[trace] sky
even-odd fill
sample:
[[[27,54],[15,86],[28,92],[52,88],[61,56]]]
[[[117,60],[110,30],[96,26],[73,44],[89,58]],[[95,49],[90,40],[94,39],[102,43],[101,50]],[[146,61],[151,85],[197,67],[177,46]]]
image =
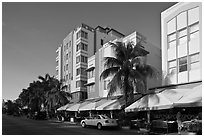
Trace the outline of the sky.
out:
[[[102,3],[98,2],[94,3],[86,2],[87,3],[79,2],[75,3],[67,2],[49,2],[41,3],[29,2],[25,3],[19,2],[14,3],[12,2],[7,3],[3,1],[2,6],[2,99],[8,100],[9,99],[13,100],[18,98],[18,96],[22,90],[27,88],[31,82],[38,80],[38,76],[44,76],[48,72],[52,77],[55,73],[56,63],[55,64],[56,56],[56,50],[59,45],[62,44],[63,39],[74,29],[82,23],[84,23],[92,27],[101,26],[108,26],[115,29],[124,34],[127,35],[136,30],[146,36],[148,41],[158,47],[160,47],[161,35],[160,20],[161,12],[175,4],[176,3],[160,2],[152,2],[154,3],[146,2],[142,3],[136,2],[131,3],[127,2]]]

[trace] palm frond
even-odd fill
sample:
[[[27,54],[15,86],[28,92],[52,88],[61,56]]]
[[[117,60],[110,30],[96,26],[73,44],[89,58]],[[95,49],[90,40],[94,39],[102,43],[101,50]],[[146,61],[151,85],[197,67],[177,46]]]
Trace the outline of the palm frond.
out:
[[[105,79],[109,76],[118,72],[120,68],[121,67],[110,67],[112,68],[108,68],[103,71],[100,76],[100,79]]]
[[[154,78],[159,78],[159,71],[158,73],[157,69],[150,65],[147,64],[142,66],[137,66],[137,70],[145,77]]]
[[[108,87],[109,91],[108,92],[108,96],[107,94],[108,97],[113,95],[117,90],[117,88],[120,88],[121,90],[123,83],[123,78],[122,80],[123,75],[123,71],[121,69],[119,72],[115,74],[111,81],[108,83]]]
[[[121,66],[122,64],[123,63],[119,60],[113,57],[105,57],[104,60],[105,61],[104,65],[107,69],[108,68],[115,66]]]
[[[124,44],[123,42],[116,42],[116,45],[115,43],[111,43],[111,42],[109,43],[113,46],[112,47],[114,50],[115,57],[119,60],[122,61],[126,59],[127,59],[127,49]]]

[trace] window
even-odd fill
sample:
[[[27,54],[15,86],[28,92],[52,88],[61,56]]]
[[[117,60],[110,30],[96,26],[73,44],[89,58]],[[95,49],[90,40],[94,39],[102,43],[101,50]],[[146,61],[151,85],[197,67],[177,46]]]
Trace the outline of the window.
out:
[[[77,72],[76,75],[77,77],[80,73],[80,68],[79,68],[75,71]]]
[[[179,72],[187,71],[187,57],[181,57],[183,58],[179,58]]]
[[[198,23],[191,25],[189,28],[190,36],[190,40],[197,39],[199,36],[199,23]]]
[[[80,61],[80,56],[77,56],[76,59],[76,63],[79,63]]]
[[[88,39],[88,33],[84,31],[80,30],[82,31],[77,32],[77,39],[81,37],[86,38],[84,39]]]
[[[87,51],[88,51],[88,45],[87,44],[81,43],[81,49]]]
[[[171,48],[176,47],[176,33],[175,33],[168,35],[168,48]]]
[[[176,60],[172,60],[174,61],[169,61],[168,64],[168,74],[175,74],[176,72]]]
[[[69,41],[69,47],[71,47],[71,41]]]
[[[190,56],[190,69],[192,70],[200,68],[200,64],[199,59],[200,61],[199,57],[199,53],[197,53],[195,54]]]
[[[68,80],[68,75],[66,75],[66,80]]]
[[[95,75],[95,70],[90,71],[88,73],[88,77],[89,79],[94,77]]]
[[[101,44],[103,47],[104,42],[103,44],[103,39],[101,39]]]
[[[187,35],[187,28],[180,30],[178,34],[179,38],[180,38]]]
[[[66,55],[66,60],[68,60],[68,52]]]
[[[66,64],[66,70],[68,70],[68,64]]]
[[[88,81],[79,80],[81,81],[76,81],[76,88],[81,87],[85,87],[85,85],[87,82]]]
[[[88,39],[88,33],[83,31],[81,31],[81,37],[86,38],[84,39]]]
[[[177,45],[181,45],[186,43],[187,41],[187,36],[186,36],[179,38],[179,43],[178,41],[179,44]]]
[[[86,69],[85,68],[81,68],[81,74],[86,76],[87,74]]]
[[[77,43],[76,51],[80,50],[81,44],[80,42],[78,45]]]
[[[78,31],[76,35],[77,35],[77,40],[80,36],[81,38],[81,31]]]
[[[68,47],[69,43],[66,44],[68,50]]]
[[[76,81],[76,88],[80,87],[80,81]]]
[[[59,62],[57,61],[56,61],[56,62],[57,67]]]
[[[81,58],[81,62],[87,63],[87,57],[86,57],[82,55]]]

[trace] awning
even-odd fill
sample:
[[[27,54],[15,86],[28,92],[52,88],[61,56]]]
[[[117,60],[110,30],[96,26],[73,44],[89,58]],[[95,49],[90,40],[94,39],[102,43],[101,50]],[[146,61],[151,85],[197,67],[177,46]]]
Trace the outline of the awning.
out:
[[[119,98],[121,99],[118,99],[110,104],[104,107],[104,110],[119,110],[123,108],[125,104],[125,99],[123,98]]]
[[[90,71],[94,70],[95,67],[93,66],[91,67],[86,69],[85,71]]]
[[[107,103],[107,99],[100,99],[102,100],[95,101],[87,104],[80,108],[79,107],[79,111],[85,111],[92,110],[96,110],[97,107],[105,103],[106,101]]]
[[[179,100],[184,94],[184,93],[188,91],[190,89],[166,89],[164,91],[152,94],[149,94],[143,97],[132,104],[126,108],[125,109],[126,112],[138,111],[151,110],[156,110],[172,108],[173,107],[173,103]]]
[[[202,86],[200,83],[200,85],[193,88],[189,91],[185,93],[183,97],[178,101],[174,103],[174,107],[197,107],[202,106]]]
[[[69,103],[57,109],[57,111],[61,111],[65,110],[69,107],[73,106],[75,104],[73,103]]]
[[[66,111],[79,111],[79,108],[87,104],[88,103],[90,102],[84,102],[82,103],[77,103],[74,105],[66,109]]]
[[[106,107],[117,101],[117,99],[113,99],[115,100],[109,100],[103,104],[97,107],[96,110],[106,110],[105,107]]]

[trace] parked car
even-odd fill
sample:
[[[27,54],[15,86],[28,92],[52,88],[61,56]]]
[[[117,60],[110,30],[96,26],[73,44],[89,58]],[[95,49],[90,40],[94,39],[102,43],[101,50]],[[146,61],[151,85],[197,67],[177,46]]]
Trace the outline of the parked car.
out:
[[[112,119],[105,115],[97,115],[97,116],[86,118],[85,119],[81,121],[81,125],[84,129],[86,126],[96,126],[99,130],[103,128],[101,127],[117,127],[118,125],[117,121],[116,119]]]

